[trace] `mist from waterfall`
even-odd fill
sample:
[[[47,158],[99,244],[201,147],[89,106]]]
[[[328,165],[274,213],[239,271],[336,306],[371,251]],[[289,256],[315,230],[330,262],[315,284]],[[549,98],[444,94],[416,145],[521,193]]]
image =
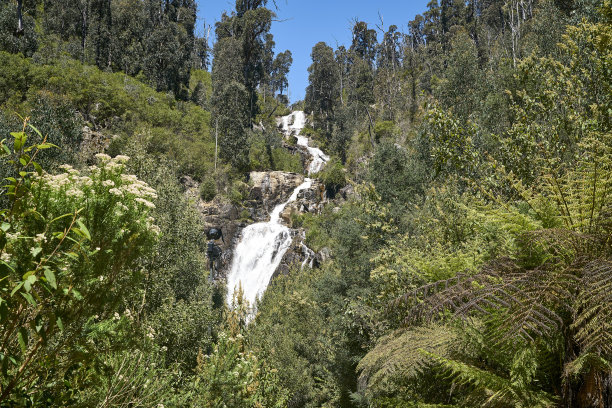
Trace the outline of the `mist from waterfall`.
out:
[[[240,240],[235,249],[231,268],[227,278],[227,303],[231,304],[234,293],[241,285],[244,298],[248,301],[250,306],[253,307],[257,298],[263,294],[282,259],[292,242],[291,232],[289,228],[281,224],[280,215],[286,206],[297,199],[298,193],[311,187],[312,179],[306,178],[303,183],[294,190],[290,198],[284,203],[276,206],[270,215],[270,221],[252,224],[243,229]],[[296,111],[289,115],[282,117],[279,121],[286,135],[294,134],[298,140],[298,145],[304,146],[313,157],[309,169],[308,174],[319,172],[329,158],[319,149],[308,146],[308,138],[299,135],[305,124],[305,115],[303,111]]]

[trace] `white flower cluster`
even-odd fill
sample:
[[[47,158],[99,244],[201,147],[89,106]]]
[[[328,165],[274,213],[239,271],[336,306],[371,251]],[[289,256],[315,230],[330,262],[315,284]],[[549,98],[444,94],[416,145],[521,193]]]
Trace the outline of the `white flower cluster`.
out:
[[[149,339],[153,340],[155,338],[155,334],[156,334],[154,329],[153,328],[149,326],[148,329],[148,331],[146,335]]]
[[[59,167],[66,171],[59,174],[53,175],[46,173],[41,178],[44,183],[53,190],[57,191],[61,191],[65,189],[65,195],[69,197],[80,198],[85,195],[85,190],[93,185],[93,180],[87,176],[81,176],[78,170],[73,169],[70,165],[65,164]]]
[[[10,240],[14,240],[18,238],[19,238],[19,234],[15,234],[9,233],[7,232],[5,236],[6,236],[6,239],[10,241]]]
[[[123,184],[124,189],[126,193],[131,194],[137,197],[146,198],[156,199],[157,195],[156,191],[143,181],[139,180],[135,175],[128,175],[122,174],[121,177]]]
[[[134,199],[136,200],[134,201],[144,204],[146,207],[151,208],[155,208],[155,205],[151,202],[145,199],[138,197]]]
[[[120,189],[116,188],[112,188],[108,191],[112,194],[121,197],[123,196],[123,192]]]
[[[123,174],[125,167],[130,158],[124,155],[119,155],[112,159],[108,154],[100,153],[95,155],[99,165],[89,166],[88,172],[89,176],[82,175],[79,171],[66,164],[59,167],[65,171],[57,175],[45,174],[39,179],[52,191],[61,192],[51,199],[58,203],[62,196],[70,200],[82,200],[101,188],[116,198],[115,216],[120,217],[130,213],[130,207],[138,206],[142,211],[142,206],[152,210],[156,205],[151,201],[158,197],[156,190],[152,188],[145,182],[132,175]],[[147,228],[155,234],[160,235],[160,229],[151,220],[147,220]]]
[[[153,217],[148,217],[146,221],[147,228],[153,232],[157,235],[160,235],[161,233],[161,229],[158,227],[160,226],[155,225],[154,222],[155,221]]]
[[[109,162],[111,159],[112,158],[108,155],[103,153],[99,153],[95,155],[95,158],[102,164]]]
[[[78,174],[79,172],[70,165],[67,164],[63,164],[59,166],[59,168],[64,170],[69,174]]]
[[[111,187],[108,192],[118,197],[124,197],[129,196],[133,197],[135,201],[149,208],[155,208],[155,205],[149,200],[158,198],[156,191],[143,181],[139,179],[134,175],[121,174],[121,185],[117,185],[114,181],[109,179],[102,181],[103,187]],[[120,170],[124,169],[124,165],[130,158],[124,155],[119,155],[114,158],[102,153],[95,155],[101,166],[105,171],[117,174]],[[99,169],[90,167],[91,173],[98,173]]]
[[[5,262],[8,263],[10,261],[11,257],[9,253],[4,252],[0,255],[0,259]]]

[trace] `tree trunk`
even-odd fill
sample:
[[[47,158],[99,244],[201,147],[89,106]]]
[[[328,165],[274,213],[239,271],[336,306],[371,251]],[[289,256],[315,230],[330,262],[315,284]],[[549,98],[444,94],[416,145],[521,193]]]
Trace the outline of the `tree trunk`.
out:
[[[82,4],[81,13],[81,50],[82,48],[81,62],[84,63],[85,61],[85,56],[86,40],[88,33],[88,26],[89,4],[89,0],[87,0]]]
[[[583,382],[577,394],[577,402],[579,408],[602,408],[606,407],[604,399],[605,389],[606,385],[604,376],[594,368],[591,369],[583,378]]]

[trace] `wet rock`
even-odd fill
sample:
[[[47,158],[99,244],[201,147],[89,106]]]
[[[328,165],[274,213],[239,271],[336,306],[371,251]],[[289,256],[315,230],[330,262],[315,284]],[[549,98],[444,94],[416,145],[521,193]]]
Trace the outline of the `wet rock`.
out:
[[[181,177],[180,182],[182,186],[186,189],[198,189],[199,191],[199,186],[197,182],[191,177],[187,175],[185,175]]]
[[[220,228],[223,234],[224,240],[216,243],[222,248],[221,267],[220,274],[222,277],[226,276],[233,257],[233,250],[237,244],[240,233],[247,224],[240,217],[240,213],[241,209],[222,196],[218,196],[209,202],[205,201],[198,197],[197,207],[203,217],[205,230],[212,228]],[[186,190],[186,194],[192,199],[194,193],[200,190],[196,187]],[[203,245],[206,241],[206,237],[202,235]]]
[[[288,274],[292,268],[317,267],[320,265],[316,254],[309,248],[305,244],[305,233],[303,229],[292,230],[292,242],[289,248],[285,254],[279,266],[272,277],[273,280],[276,276]]]
[[[249,176],[249,183],[252,186],[249,193],[249,198],[256,201],[262,207],[266,213],[270,213],[275,206],[288,200],[295,188],[304,182],[304,176],[296,173],[276,171],[270,172],[251,172]]]
[[[347,185],[339,190],[337,194],[337,199],[338,197],[344,200],[348,200],[349,198],[355,194],[354,188],[352,184],[347,184]]]

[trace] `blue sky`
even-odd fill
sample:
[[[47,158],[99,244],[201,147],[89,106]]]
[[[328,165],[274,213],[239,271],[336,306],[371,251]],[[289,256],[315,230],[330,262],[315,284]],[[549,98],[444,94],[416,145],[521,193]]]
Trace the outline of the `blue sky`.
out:
[[[307,69],[311,62],[310,54],[313,46],[320,40],[336,49],[336,44],[349,46],[351,41],[351,22],[355,19],[366,21],[371,28],[380,23],[379,12],[383,19],[385,31],[393,23],[402,31],[407,32],[407,24],[417,14],[423,13],[429,0],[275,0],[278,7],[276,21],[272,25],[272,31],[276,44],[275,53],[288,49],[292,52],[293,62],[289,76],[289,88],[291,103],[303,99],[308,81]],[[214,23],[220,19],[221,13],[225,10],[232,11],[235,5],[235,0],[198,0],[198,29],[201,34],[204,21],[213,27],[212,33],[214,34]],[[274,9],[274,3],[270,0],[267,6]],[[379,41],[383,36],[378,32]]]

